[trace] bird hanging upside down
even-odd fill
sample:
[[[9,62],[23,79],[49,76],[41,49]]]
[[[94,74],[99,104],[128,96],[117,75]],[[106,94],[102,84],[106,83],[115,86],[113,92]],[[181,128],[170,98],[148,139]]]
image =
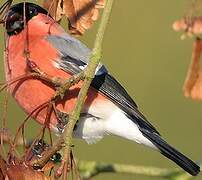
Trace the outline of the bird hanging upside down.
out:
[[[11,7],[6,16],[5,26],[7,34],[7,54],[5,57],[5,62],[6,78],[8,82],[23,76],[29,73],[28,67],[38,69],[42,75],[46,74],[50,77],[56,77],[61,80],[67,80],[73,75],[77,74],[84,70],[88,63],[91,50],[78,40],[66,33],[61,26],[54,21],[47,13],[47,11],[37,5],[30,3],[20,3]],[[186,171],[192,175],[197,175],[200,171],[200,167],[191,160],[182,154],[164,141],[159,133],[145,118],[138,109],[137,105],[122,86],[118,83],[114,77],[110,75],[104,65],[100,63],[98,67],[87,96],[85,102],[80,118],[74,130],[74,137],[83,139],[90,143],[94,143],[103,138],[104,135],[111,134],[119,136],[150,147],[156,150],[177,164]],[[44,81],[39,78],[24,78],[9,85],[9,90],[20,106],[38,122],[44,125],[47,114],[47,107],[37,112],[33,113],[40,105],[51,100],[55,93],[55,87]],[[74,85],[65,93],[63,98],[56,102],[55,108],[57,112],[50,114],[49,127],[54,131],[62,133],[63,128],[68,121],[68,115],[74,107],[78,93],[83,82],[81,81]],[[26,47],[29,53],[25,53]]]

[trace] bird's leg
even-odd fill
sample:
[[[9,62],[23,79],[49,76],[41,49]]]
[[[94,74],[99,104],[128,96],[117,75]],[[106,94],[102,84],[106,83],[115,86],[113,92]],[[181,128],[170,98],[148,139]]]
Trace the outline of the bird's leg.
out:
[[[47,108],[46,116],[42,130],[42,134],[41,139],[45,139],[44,138],[46,127],[48,129],[50,137],[50,142],[52,146],[52,138],[49,126],[50,124],[51,117],[53,110],[53,106],[54,102],[49,102]]]
[[[81,80],[83,80],[84,76],[84,72],[83,71],[79,73],[72,76],[68,80],[64,81],[64,83],[62,85],[57,88],[55,93],[51,100],[51,101],[53,105],[53,111],[56,117],[58,122],[56,126],[57,126],[58,130],[58,131],[62,133],[65,127],[68,122],[69,117],[68,113],[57,110],[56,105],[55,107],[55,102],[63,99],[65,94],[69,89],[72,86],[76,84]]]
[[[65,127],[68,122],[69,116],[69,114],[58,110],[56,108],[56,112],[55,113],[58,121],[57,125],[56,125],[59,132],[62,133]]]
[[[47,112],[46,117],[45,124],[43,128],[47,127],[47,126],[50,122],[50,117],[51,119],[52,112],[55,113],[56,119],[57,117],[58,122],[57,126],[59,131],[63,131],[63,130],[65,126],[68,122],[69,115],[67,113],[63,112],[60,111],[56,109],[56,104],[55,106],[56,101],[64,99],[63,98],[65,93],[69,88],[77,83],[84,78],[84,74],[82,71],[81,73],[74,75],[70,78],[62,83],[58,83],[58,88],[57,88],[55,93],[52,98],[43,105],[40,107],[38,107],[36,108],[40,110],[46,107],[47,108]],[[50,150],[46,151],[45,155],[43,157],[36,160],[33,160],[29,163],[32,165],[38,165],[38,167],[44,167],[44,166],[56,150],[62,149],[64,140],[61,135],[61,137],[58,142],[51,147]],[[46,80],[47,76],[46,76],[37,69],[35,69],[35,74],[38,78],[42,78],[42,80]],[[52,77],[51,79],[48,78],[48,82],[50,80],[54,84]],[[31,117],[34,112],[28,116]],[[56,174],[60,171],[58,170]],[[35,112],[37,111],[39,110],[35,110]],[[37,70],[37,74],[36,71],[36,70]]]

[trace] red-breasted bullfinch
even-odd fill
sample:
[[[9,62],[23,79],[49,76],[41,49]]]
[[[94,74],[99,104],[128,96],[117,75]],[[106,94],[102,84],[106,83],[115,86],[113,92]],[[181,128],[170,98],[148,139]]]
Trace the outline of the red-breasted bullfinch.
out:
[[[91,50],[78,40],[65,32],[61,26],[50,17],[44,9],[37,5],[30,3],[19,3],[11,7],[6,16],[5,26],[7,34],[6,47],[7,45],[7,56],[5,56],[6,79],[9,81],[24,75],[28,72],[27,67],[27,58],[24,51],[26,46],[28,46],[29,54],[29,61],[34,63],[41,71],[51,76],[66,80],[74,74],[81,72],[87,66]],[[192,175],[197,175],[200,171],[200,167],[191,160],[182,154],[164,141],[159,133],[153,125],[149,123],[139,110],[136,104],[126,91],[117,81],[113,76],[109,74],[105,66],[100,63],[97,69],[89,91],[79,120],[74,129],[74,137],[81,138],[90,143],[94,143],[99,140],[105,135],[111,134],[119,136],[150,147],[156,150],[177,164],[186,171]],[[9,90],[20,106],[29,114],[40,105],[50,100],[53,96],[55,92],[54,87],[50,86],[45,82],[37,78],[28,78],[16,82],[9,86]],[[62,133],[63,129],[61,124],[68,123],[68,114],[74,107],[82,81],[69,89],[62,100],[57,102],[56,109],[59,115],[51,114],[49,127],[56,132]],[[34,112],[32,115],[37,122],[43,124],[45,120],[47,112],[47,107],[36,114]],[[27,24],[25,27],[25,19]]]

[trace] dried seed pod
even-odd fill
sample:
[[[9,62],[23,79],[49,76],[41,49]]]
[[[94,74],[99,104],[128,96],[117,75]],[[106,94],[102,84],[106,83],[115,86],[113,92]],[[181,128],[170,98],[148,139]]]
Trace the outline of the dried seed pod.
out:
[[[202,100],[202,72],[200,60],[202,49],[202,40],[198,38],[194,41],[192,55],[191,63],[189,67],[188,71],[184,84],[183,90],[186,97],[190,97],[195,100]]]

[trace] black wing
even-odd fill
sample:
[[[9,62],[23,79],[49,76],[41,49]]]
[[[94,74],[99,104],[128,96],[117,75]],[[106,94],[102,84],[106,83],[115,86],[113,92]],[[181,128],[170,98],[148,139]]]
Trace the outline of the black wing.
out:
[[[122,109],[131,120],[136,123],[139,127],[149,131],[150,132],[154,132],[160,134],[146,119],[138,109],[137,105],[122,86],[116,81],[114,77],[109,74],[104,66],[100,63],[96,71],[95,77],[92,82],[91,86],[103,94],[108,97]],[[88,62],[91,50],[88,48],[78,40],[67,34],[60,36],[50,35],[45,38],[58,50],[60,54],[60,58],[55,60],[55,61],[62,70],[75,74],[79,72],[85,68]]]
[[[140,126],[138,127],[145,129],[150,131],[148,132],[154,132],[158,134],[160,134],[159,133],[152,124],[151,125],[138,109],[137,105],[136,104],[126,91],[119,83],[114,77],[107,73],[106,74],[98,75],[96,75],[92,82],[91,86],[92,86],[97,90],[101,92],[106,96],[108,97],[121,108],[132,121],[133,121]]]

